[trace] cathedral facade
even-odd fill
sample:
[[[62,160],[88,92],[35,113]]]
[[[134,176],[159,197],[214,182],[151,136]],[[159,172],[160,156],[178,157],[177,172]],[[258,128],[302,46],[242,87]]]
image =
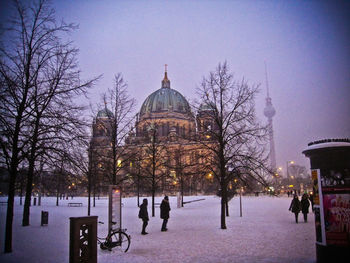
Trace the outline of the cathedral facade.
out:
[[[212,174],[206,166],[208,155],[208,151],[200,141],[210,140],[210,136],[206,135],[206,131],[215,127],[214,123],[210,117],[211,108],[202,104],[194,115],[189,104],[183,95],[171,87],[166,70],[161,84],[161,88],[150,94],[143,103],[140,110],[136,116],[136,121],[134,127],[125,140],[123,145],[116,149],[118,157],[115,163],[111,164],[113,153],[111,141],[112,127],[109,120],[113,119],[113,113],[106,108],[98,112],[93,122],[92,137],[90,145],[90,166],[95,178],[93,184],[98,186],[99,191],[105,191],[105,186],[111,183],[110,177],[113,170],[113,165],[117,166],[116,172],[117,184],[121,184],[125,193],[132,195],[139,191],[146,193],[153,190],[158,193],[172,194],[179,191],[189,194],[204,193],[213,193],[217,188]]]

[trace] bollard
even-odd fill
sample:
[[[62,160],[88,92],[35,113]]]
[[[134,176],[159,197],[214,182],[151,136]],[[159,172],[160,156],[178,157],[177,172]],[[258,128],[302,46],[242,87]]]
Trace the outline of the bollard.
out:
[[[41,226],[48,225],[48,211],[41,211]]]
[[[33,200],[33,205],[36,206],[36,201],[37,201],[35,196]]]
[[[349,262],[350,240],[350,230],[348,218],[350,217],[350,210],[347,204],[350,203],[350,139],[329,139],[320,141],[309,143],[307,148],[303,153],[305,156],[310,158],[312,183],[313,183],[313,194],[315,219],[316,245],[316,257],[318,263],[339,262]]]
[[[181,198],[181,194],[179,191],[177,194],[177,208],[181,208],[182,207]]]
[[[78,263],[82,262],[87,263],[97,263],[97,216],[89,216],[85,217],[70,217],[70,234],[69,259],[69,263]]]

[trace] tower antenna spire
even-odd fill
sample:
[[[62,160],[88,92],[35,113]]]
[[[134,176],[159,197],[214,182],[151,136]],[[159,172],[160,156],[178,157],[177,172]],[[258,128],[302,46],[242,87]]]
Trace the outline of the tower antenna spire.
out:
[[[264,61],[265,67],[265,74],[266,82],[267,96],[269,99],[269,85],[268,81],[267,68],[266,61]]]
[[[165,65],[165,72],[167,72],[167,66],[169,65],[165,64],[164,67]]]

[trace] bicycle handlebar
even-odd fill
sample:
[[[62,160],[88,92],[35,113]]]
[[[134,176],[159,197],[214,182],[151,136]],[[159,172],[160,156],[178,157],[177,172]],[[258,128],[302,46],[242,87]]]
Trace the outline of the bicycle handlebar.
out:
[[[112,222],[111,221],[112,225],[114,225],[118,223],[113,221]],[[97,222],[100,224],[104,224],[104,222],[100,221]]]

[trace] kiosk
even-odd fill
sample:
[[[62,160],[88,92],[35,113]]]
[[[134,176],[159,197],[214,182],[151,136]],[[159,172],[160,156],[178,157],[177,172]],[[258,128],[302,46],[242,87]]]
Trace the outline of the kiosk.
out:
[[[311,174],[313,185],[314,205],[316,236],[316,255],[318,263],[333,262],[350,262],[350,166],[350,139],[329,139],[310,143],[307,149],[303,151],[303,155],[310,158],[311,170]]]

